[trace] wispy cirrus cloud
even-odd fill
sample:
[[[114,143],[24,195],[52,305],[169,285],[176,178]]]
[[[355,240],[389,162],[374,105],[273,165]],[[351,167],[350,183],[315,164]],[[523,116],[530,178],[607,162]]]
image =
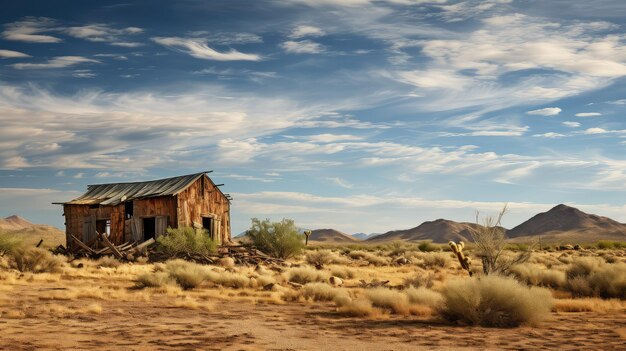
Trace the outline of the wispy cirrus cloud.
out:
[[[54,30],[56,25],[56,21],[50,18],[42,17],[25,17],[23,20],[11,23],[5,25],[5,29],[2,33],[2,37],[7,40],[35,43],[58,43],[63,40],[54,36],[42,34]]]
[[[16,69],[48,69],[63,68],[85,63],[100,63],[100,61],[84,57],[78,56],[61,56],[50,59],[43,63],[18,63],[10,65]]]
[[[25,58],[32,57],[29,55],[21,52],[9,50],[0,50],[0,58]]]
[[[602,114],[597,112],[585,112],[581,113],[576,113],[575,116],[578,117],[597,117],[602,116]]]
[[[317,37],[322,36],[326,34],[325,31],[320,28],[314,26],[306,25],[300,25],[296,27],[295,27],[291,33],[289,35],[290,38],[298,39],[304,37]]]
[[[152,40],[158,44],[190,55],[193,57],[201,59],[221,61],[259,61],[263,59],[259,54],[253,54],[243,53],[233,49],[226,52],[220,52],[208,46],[206,40],[195,38],[167,37],[153,37]]]
[[[103,24],[89,24],[89,25],[69,27],[63,29],[64,32],[73,37],[95,42],[106,42],[114,46],[131,47],[138,47],[143,44],[137,42],[127,41],[125,37],[139,34],[145,31],[141,28],[136,27],[116,28],[110,27],[109,25]]]
[[[286,41],[280,44],[280,46],[285,52],[295,54],[317,54],[321,53],[325,51],[325,47],[321,44],[314,42],[310,40],[301,40],[299,41]]]
[[[558,115],[561,111],[562,113],[562,109],[557,107],[547,107],[549,108],[545,108],[534,110],[533,110],[526,112],[527,114],[532,115],[549,116],[553,116]]]

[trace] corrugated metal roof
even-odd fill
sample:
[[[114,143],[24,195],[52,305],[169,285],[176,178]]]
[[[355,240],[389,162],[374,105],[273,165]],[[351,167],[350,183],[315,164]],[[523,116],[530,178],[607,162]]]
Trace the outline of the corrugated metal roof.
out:
[[[88,189],[86,193],[79,197],[63,204],[68,204],[91,205],[95,204],[106,205],[116,205],[120,203],[125,196],[124,201],[143,198],[175,195],[184,190],[194,182],[205,174],[204,172],[194,174],[150,181],[126,183],[118,183],[106,184],[88,185]]]

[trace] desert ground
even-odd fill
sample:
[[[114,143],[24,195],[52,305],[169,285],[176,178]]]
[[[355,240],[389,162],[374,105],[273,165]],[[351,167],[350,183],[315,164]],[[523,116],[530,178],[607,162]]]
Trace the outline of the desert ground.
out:
[[[163,350],[497,350],[505,349],[623,350],[626,344],[626,325],[625,278],[626,252],[623,248],[567,250],[535,250],[527,262],[511,268],[510,275],[541,293],[532,301],[517,301],[531,311],[528,319],[515,327],[486,327],[460,319],[455,320],[443,313],[451,283],[470,279],[450,251],[442,251],[445,247],[428,247],[426,252],[411,244],[394,243],[374,246],[313,247],[282,265],[264,266],[235,265],[227,259],[216,265],[199,265],[179,260],[160,263],[122,263],[110,258],[96,260],[55,257],[45,273],[21,272],[13,267],[5,255],[0,266],[0,350],[92,349]],[[534,307],[547,308],[545,316],[535,316]],[[474,265],[475,277],[480,274],[480,265]],[[512,250],[505,253],[510,256],[517,254]]]

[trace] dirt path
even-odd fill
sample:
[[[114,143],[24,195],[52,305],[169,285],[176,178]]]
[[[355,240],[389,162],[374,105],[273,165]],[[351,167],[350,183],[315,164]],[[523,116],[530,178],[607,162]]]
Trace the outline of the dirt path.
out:
[[[95,301],[102,306],[102,313],[78,313],[58,318],[49,314],[31,315],[15,319],[0,318],[0,350],[56,350],[61,349],[84,350],[90,349],[107,350],[434,350],[519,350],[542,349],[565,350],[626,350],[626,314],[570,313],[554,314],[554,319],[539,328],[493,329],[446,325],[436,321],[419,319],[415,317],[396,317],[374,320],[338,316],[331,305],[317,304],[255,305],[243,302],[218,301],[212,311],[168,306],[167,297],[161,296],[155,297],[148,302],[127,302],[92,300],[88,299],[56,301],[40,300],[41,290],[25,285],[3,293],[5,301],[34,310],[51,303],[70,308],[76,308]]]

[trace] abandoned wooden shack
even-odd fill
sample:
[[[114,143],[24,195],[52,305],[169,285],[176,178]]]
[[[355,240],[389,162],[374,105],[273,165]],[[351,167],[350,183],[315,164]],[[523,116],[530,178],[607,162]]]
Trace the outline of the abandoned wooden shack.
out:
[[[150,181],[89,185],[86,193],[71,201],[62,203],[65,217],[67,247],[72,251],[72,235],[91,247],[98,246],[97,233],[106,234],[109,240],[115,245],[131,242],[139,243],[164,234],[167,228],[189,227],[204,228],[213,240],[220,244],[231,243],[230,210],[230,197],[219,189],[222,184],[217,185],[203,172],[187,175]]]

